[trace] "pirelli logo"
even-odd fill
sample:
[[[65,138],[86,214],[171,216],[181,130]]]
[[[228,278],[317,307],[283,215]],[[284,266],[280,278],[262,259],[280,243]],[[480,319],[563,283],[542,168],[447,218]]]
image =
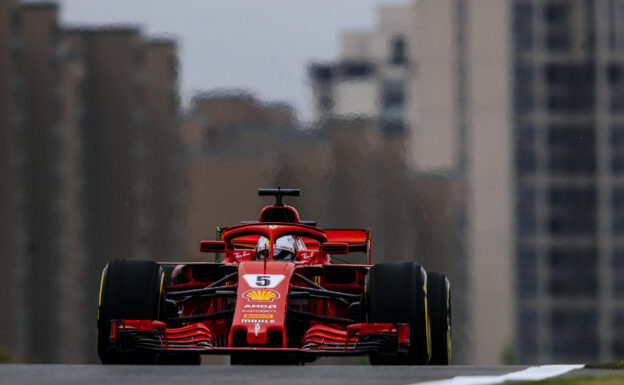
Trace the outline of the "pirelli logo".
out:
[[[243,318],[252,319],[271,319],[273,318],[273,314],[269,314],[251,313],[247,313],[243,315]]]

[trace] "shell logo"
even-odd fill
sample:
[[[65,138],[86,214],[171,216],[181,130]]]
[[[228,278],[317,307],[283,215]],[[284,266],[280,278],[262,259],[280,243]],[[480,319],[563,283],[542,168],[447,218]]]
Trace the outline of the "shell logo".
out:
[[[243,293],[243,297],[247,298],[247,300],[252,301],[272,301],[277,298],[279,298],[279,293],[273,290],[267,289],[257,289],[255,290],[249,290]]]

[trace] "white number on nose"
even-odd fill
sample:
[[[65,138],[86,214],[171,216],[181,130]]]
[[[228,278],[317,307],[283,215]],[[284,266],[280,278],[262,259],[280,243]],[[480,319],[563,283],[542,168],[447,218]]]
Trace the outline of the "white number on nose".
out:
[[[265,275],[257,274],[244,274],[243,277],[248,285],[253,288],[273,288],[277,286],[286,276],[279,274],[263,274]]]

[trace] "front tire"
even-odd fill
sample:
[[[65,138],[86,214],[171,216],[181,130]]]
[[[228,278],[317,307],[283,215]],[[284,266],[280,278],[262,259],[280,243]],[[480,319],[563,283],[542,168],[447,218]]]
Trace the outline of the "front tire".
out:
[[[407,354],[393,353],[381,353],[371,354],[370,358],[371,364],[398,365],[423,365],[429,363],[430,353],[430,340],[429,321],[427,309],[427,274],[421,266],[415,263],[386,263],[373,266],[369,271],[366,281],[366,290],[367,322],[388,323],[410,323],[410,347]]]
[[[430,318],[431,320],[431,342],[432,352],[430,362],[433,365],[450,365],[451,361],[451,301],[450,284],[448,279],[444,274],[436,272],[429,272],[427,281],[428,291],[427,289]]]
[[[102,274],[98,312],[97,333],[97,349],[99,358],[103,364],[155,364],[158,353],[146,351],[126,352],[118,352],[114,345],[110,343],[111,320],[120,319],[131,319],[154,320],[158,319],[161,295],[164,278],[163,269],[153,261],[120,259],[108,263]]]

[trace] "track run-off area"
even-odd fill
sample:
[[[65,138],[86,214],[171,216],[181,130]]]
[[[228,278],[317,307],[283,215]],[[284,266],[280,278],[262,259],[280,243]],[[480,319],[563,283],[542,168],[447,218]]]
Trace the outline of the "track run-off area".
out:
[[[345,385],[391,384],[404,385],[420,384],[427,385],[481,385],[500,384],[509,381],[526,381],[543,379],[561,375],[568,376],[624,375],[624,371],[610,371],[587,369],[580,365],[510,366],[379,366],[351,365],[347,366],[329,365],[285,366],[214,366],[210,365],[194,366],[135,366],[36,364],[0,364],[0,384],[52,384],[65,385],[69,384],[114,385],[198,384],[249,385],[261,384],[292,385],[302,384]]]

